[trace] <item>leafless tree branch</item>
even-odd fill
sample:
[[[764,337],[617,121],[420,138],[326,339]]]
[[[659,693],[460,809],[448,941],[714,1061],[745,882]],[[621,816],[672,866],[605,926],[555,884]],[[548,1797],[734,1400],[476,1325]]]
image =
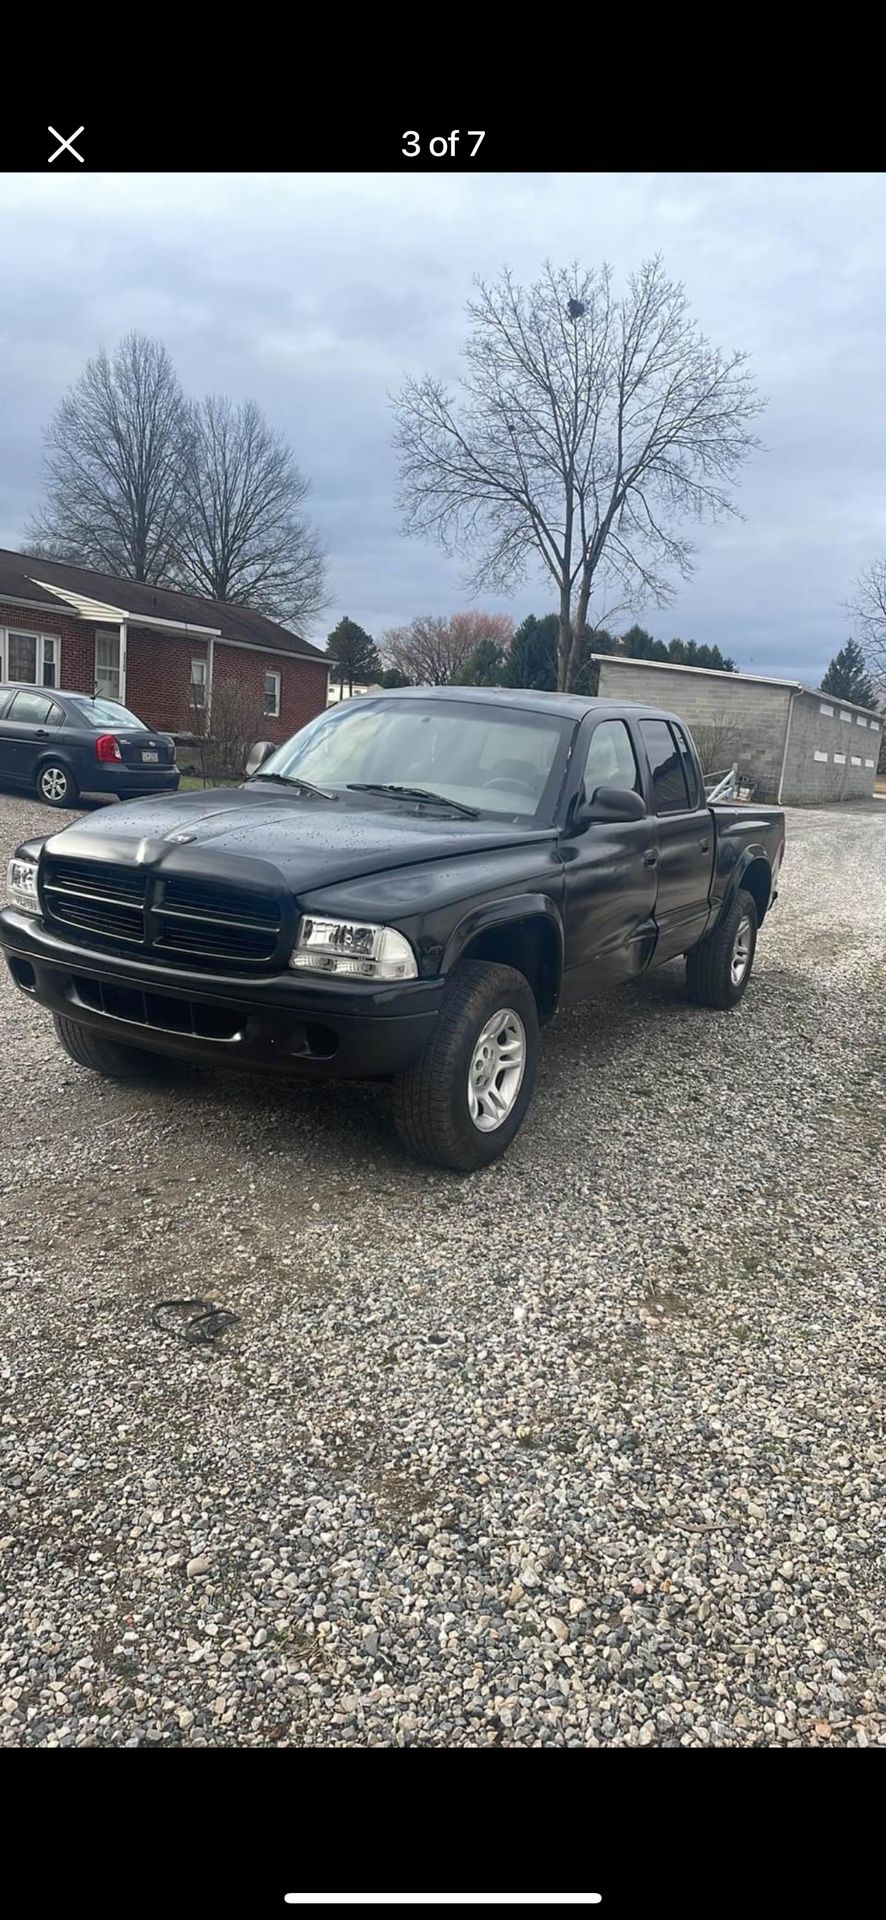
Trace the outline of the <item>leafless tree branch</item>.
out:
[[[394,403],[400,470],[399,500],[407,533],[434,538],[448,551],[469,554],[477,588],[508,588],[534,562],[553,579],[559,597],[559,685],[573,684],[593,589],[607,579],[635,605],[647,597],[662,605],[669,597],[669,575],[690,572],[693,554],[680,523],[735,512],[732,490],[740,467],[758,444],[748,425],[762,407],[742,353],[724,354],[707,342],[689,313],[686,296],[656,258],[644,264],[620,299],[613,295],[610,272],[546,266],[538,283],[526,291],[505,271],[496,286],[480,285],[468,309],[470,323],[460,395],[454,397],[431,375],[407,381]]]
[[[61,402],[46,431],[44,467],[45,501],[28,530],[29,545],[39,552],[140,582],[165,579],[178,538],[185,437],[185,401],[170,358],[163,344],[132,332],[121,341],[111,357],[104,350],[88,361],[83,373]]]

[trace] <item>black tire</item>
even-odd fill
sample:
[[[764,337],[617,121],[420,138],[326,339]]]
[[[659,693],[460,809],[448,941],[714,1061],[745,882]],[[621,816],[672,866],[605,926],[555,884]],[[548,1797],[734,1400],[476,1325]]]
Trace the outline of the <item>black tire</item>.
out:
[[[79,1065],[109,1078],[123,1080],[141,1078],[161,1071],[167,1064],[163,1056],[111,1040],[64,1016],[53,1015],[54,1025],[58,1040],[71,1059]]]
[[[431,1037],[416,1065],[393,1081],[393,1110],[395,1126],[401,1142],[414,1156],[431,1164],[460,1171],[472,1171],[492,1162],[507,1149],[523,1122],[533,1092],[538,1063],[539,1029],[536,999],[524,974],[504,965],[470,961],[459,966],[446,993]],[[522,1023],[525,1043],[525,1065],[516,1098],[505,1119],[492,1131],[482,1131],[471,1117],[468,1096],[469,1070],[482,1030],[499,1010],[512,1010]]]
[[[79,796],[79,789],[70,768],[63,763],[50,761],[42,764],[38,770],[36,783],[38,794],[43,803],[56,808],[69,808],[75,805]]]
[[[687,983],[690,997],[701,1005],[722,1010],[733,1008],[742,999],[751,975],[756,947],[758,922],[756,905],[751,893],[740,889],[713,931],[687,955]],[[739,930],[745,921],[749,925],[749,952],[746,964],[739,980],[733,979],[732,964]]]

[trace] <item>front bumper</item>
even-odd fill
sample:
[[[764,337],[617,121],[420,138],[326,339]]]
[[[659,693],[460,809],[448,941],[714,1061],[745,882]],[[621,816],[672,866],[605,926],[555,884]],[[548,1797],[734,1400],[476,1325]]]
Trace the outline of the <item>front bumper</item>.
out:
[[[206,974],[73,945],[48,931],[41,920],[6,907],[0,914],[0,940],[13,980],[20,989],[46,1007],[123,1044],[209,1065],[323,1078],[387,1077],[406,1070],[420,1055],[432,1031],[445,984],[441,978],[388,985],[333,980],[289,972],[260,976]]]

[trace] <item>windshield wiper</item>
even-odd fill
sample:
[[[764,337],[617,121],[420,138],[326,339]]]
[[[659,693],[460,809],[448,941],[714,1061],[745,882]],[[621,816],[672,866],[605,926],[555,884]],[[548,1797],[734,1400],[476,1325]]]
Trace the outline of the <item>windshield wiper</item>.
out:
[[[327,800],[338,800],[338,795],[303,779],[274,772],[267,773],[259,772],[253,775],[250,784],[259,780],[281,784],[307,794],[323,798]]]
[[[478,810],[448,797],[422,788],[389,783],[348,783],[349,790],[391,795],[398,798],[412,800],[445,806],[467,818],[476,819],[480,817]]]

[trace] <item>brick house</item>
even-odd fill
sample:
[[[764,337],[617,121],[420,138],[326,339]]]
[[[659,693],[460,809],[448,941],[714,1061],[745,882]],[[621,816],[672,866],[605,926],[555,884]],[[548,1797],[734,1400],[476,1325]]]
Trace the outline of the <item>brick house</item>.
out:
[[[18,682],[100,694],[125,704],[154,728],[187,735],[198,727],[197,712],[205,711],[210,728],[213,689],[233,680],[253,693],[265,736],[280,743],[327,706],[328,662],[321,650],[257,611],[151,585],[116,578],[64,563],[0,549],[0,682]]]

